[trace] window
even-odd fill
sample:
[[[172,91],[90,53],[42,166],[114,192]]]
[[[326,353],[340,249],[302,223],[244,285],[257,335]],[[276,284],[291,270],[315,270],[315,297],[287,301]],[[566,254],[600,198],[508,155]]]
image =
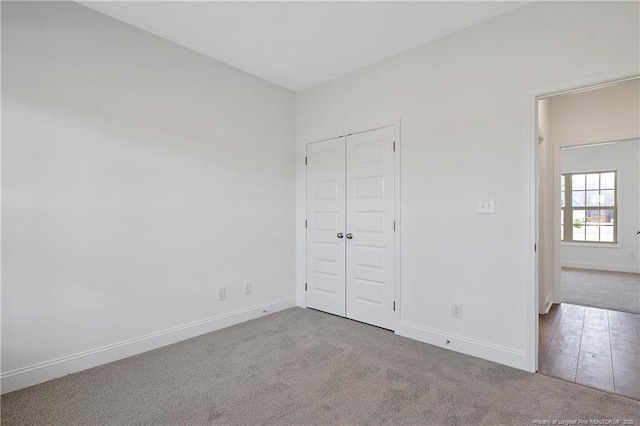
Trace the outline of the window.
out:
[[[601,172],[575,173],[566,173],[561,176],[561,240],[567,242],[617,243],[617,237],[616,221],[617,215],[617,171],[603,171]]]

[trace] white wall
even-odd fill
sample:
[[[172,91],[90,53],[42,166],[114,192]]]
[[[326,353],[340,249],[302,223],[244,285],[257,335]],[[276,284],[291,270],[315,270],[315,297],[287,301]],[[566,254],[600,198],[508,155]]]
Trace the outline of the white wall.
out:
[[[298,94],[298,195],[297,284],[299,303],[304,302],[304,148],[308,142],[386,123],[401,116],[401,254],[401,320],[397,333],[529,370],[535,369],[535,293],[533,289],[533,214],[532,189],[535,140],[533,95],[614,75],[639,72],[639,3],[595,2],[538,2]],[[496,197],[496,215],[476,215],[477,198],[483,196]],[[450,302],[462,302],[463,319],[451,318]]]
[[[4,392],[254,317],[295,304],[295,97],[294,93],[73,3],[2,2],[3,214],[2,327],[2,383]],[[227,286],[227,301],[216,301],[216,287]],[[242,281],[253,281],[252,294],[242,294]]]
[[[561,173],[568,173],[604,170],[618,170],[618,212],[617,216],[618,230],[618,242],[614,245],[604,245],[572,243],[562,243],[560,256],[561,266],[614,271],[640,273],[640,262],[638,258],[640,238],[636,235],[636,230],[640,229],[640,200],[638,196],[640,189],[640,168],[639,157],[640,143],[638,139],[610,144],[570,148],[561,150]]]

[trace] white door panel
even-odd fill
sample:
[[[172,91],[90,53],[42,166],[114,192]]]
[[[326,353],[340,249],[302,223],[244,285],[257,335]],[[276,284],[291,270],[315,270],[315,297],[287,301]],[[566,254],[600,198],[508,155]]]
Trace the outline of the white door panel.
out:
[[[344,137],[307,145],[307,290],[307,306],[337,315],[345,316],[345,245],[344,238],[338,238],[338,233],[345,233],[345,164]]]
[[[394,233],[395,199],[394,194],[395,165],[394,152],[394,127],[380,129],[348,136],[346,142],[346,215],[347,233],[353,238],[347,240],[346,269],[346,283],[347,317],[385,328],[394,329],[395,266]]]

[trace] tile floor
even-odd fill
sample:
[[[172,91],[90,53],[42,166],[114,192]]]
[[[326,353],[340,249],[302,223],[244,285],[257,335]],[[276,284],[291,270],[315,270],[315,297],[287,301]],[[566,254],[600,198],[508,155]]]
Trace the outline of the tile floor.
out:
[[[553,306],[548,314],[539,316],[539,372],[548,375],[635,398],[640,400],[640,315],[562,303]]]

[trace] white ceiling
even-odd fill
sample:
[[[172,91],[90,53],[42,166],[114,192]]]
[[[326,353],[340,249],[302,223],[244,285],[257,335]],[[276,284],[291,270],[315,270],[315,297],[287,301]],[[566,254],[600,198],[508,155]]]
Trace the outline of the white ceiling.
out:
[[[528,2],[483,2],[479,1],[463,2],[214,2],[150,1],[80,1],[83,5],[294,91],[300,91],[486,20],[521,6]]]

